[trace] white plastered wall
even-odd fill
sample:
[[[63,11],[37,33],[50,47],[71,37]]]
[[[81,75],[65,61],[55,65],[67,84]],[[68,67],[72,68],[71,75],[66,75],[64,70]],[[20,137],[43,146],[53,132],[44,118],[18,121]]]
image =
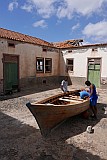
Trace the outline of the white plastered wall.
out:
[[[66,64],[66,59],[70,58],[73,59],[74,59],[74,71],[72,72],[68,72],[69,76],[76,77],[87,77],[87,68],[88,68],[87,64],[88,58],[101,58],[101,77],[107,77],[107,47],[101,47],[103,48],[99,47],[98,50],[99,51],[93,51],[92,53],[92,46],[91,48],[81,49],[72,50],[72,52],[70,53],[68,53],[68,50],[62,51],[60,61],[60,74],[61,76],[65,76],[66,74],[66,70],[65,72],[66,68],[65,66]]]

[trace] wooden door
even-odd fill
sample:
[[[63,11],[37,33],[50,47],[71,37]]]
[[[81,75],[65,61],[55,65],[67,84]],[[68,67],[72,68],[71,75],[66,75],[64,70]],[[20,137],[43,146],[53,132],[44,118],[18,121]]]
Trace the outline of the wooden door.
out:
[[[4,67],[5,71],[4,69],[5,83],[5,90],[11,90],[15,88],[16,85],[17,87],[18,83],[18,67],[17,63],[13,63],[10,62],[6,63],[5,64],[5,69]]]
[[[101,68],[100,63],[98,63],[99,61],[98,59],[97,60],[95,59],[93,63],[90,63],[90,59],[88,64],[88,79],[92,83],[96,85],[96,87],[100,87],[100,68]],[[98,60],[98,61],[97,61]],[[92,61],[91,62],[92,62]]]
[[[5,93],[9,91],[16,90],[16,89],[18,90],[19,79],[18,64],[18,56],[8,55],[4,55],[4,91]]]

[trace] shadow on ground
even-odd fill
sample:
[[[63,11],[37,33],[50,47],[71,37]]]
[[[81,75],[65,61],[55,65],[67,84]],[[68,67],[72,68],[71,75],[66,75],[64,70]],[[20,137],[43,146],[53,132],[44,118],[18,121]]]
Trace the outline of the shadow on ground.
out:
[[[81,116],[83,115],[78,115],[70,118],[66,121],[59,127],[55,129],[55,132],[54,129],[52,135],[54,135],[55,134],[56,136],[57,130],[59,134],[59,128],[64,134],[63,133],[64,137],[67,136],[67,138],[70,137],[75,136],[75,132],[76,134],[76,135],[81,133],[85,131],[86,131],[87,126],[91,125],[93,128],[102,118],[106,118],[107,116],[107,115],[104,115],[104,109],[103,109],[105,105],[106,104],[99,103],[97,104],[98,112],[98,118],[97,120],[89,117],[89,119],[85,119]],[[67,135],[66,131],[69,130],[68,135]]]
[[[99,116],[97,121],[88,120],[84,120],[81,116],[76,116],[72,118],[71,118],[64,123],[53,131],[47,138],[41,136],[40,130],[37,129],[33,127],[23,123],[16,119],[5,114],[1,112],[0,115],[0,159],[4,160],[57,160],[103,160],[105,159],[101,159],[98,155],[93,155],[85,150],[83,150],[75,146],[73,143],[67,144],[66,140],[71,137],[75,136],[86,131],[87,126],[90,125],[95,126],[101,119],[105,117],[104,112],[102,108],[104,104],[98,104],[99,111],[98,116]]]
[[[48,140],[48,144],[50,141],[50,146],[54,145],[53,149],[54,147],[53,154],[55,151],[55,154],[57,149],[59,152],[59,159],[63,160],[67,159],[68,160],[72,157],[73,160],[103,160],[105,159],[101,159],[98,155],[94,155],[88,152],[86,151],[88,150],[84,150],[77,147],[72,143],[72,140],[70,140],[70,144],[67,144],[66,140],[70,139],[70,138],[78,135],[86,131],[87,127],[91,125],[93,128],[102,118],[106,118],[107,116],[107,115],[104,115],[103,105],[104,107],[105,105],[106,104],[99,103],[97,104],[98,110],[98,118],[97,120],[89,119],[83,119],[81,115],[70,118],[66,121],[60,126],[54,130],[52,132],[47,138]],[[83,142],[86,143],[88,142]],[[88,145],[90,144],[85,144]],[[92,146],[87,146],[90,147]],[[51,160],[50,158],[49,160]]]
[[[28,95],[42,92],[50,90],[57,89],[59,88],[60,84],[58,85],[52,85],[54,86],[50,85],[42,85],[37,87],[36,85],[36,88],[31,88],[24,90],[19,91],[21,92],[11,93],[11,92],[7,94],[0,95],[0,100],[5,100],[13,98],[18,98],[19,97]]]

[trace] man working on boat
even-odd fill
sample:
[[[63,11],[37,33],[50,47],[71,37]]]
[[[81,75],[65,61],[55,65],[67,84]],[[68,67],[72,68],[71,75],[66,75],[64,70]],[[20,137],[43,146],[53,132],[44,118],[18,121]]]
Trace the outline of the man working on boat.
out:
[[[68,92],[68,77],[64,77],[66,78],[63,80],[62,79],[61,85],[61,89],[64,93]]]
[[[81,99],[85,99],[83,100],[89,99],[90,94],[89,93],[89,92],[84,89],[86,88],[82,88],[80,92],[78,92],[78,97],[79,95]],[[88,110],[87,110],[83,112],[82,115],[85,119],[88,119],[89,118],[89,114]]]
[[[90,96],[89,94],[90,102],[90,108],[91,108],[93,113],[92,117],[96,119],[97,119],[97,107],[96,106],[98,98],[96,90],[96,86],[89,81],[86,81],[85,83],[89,88],[89,92]]]
[[[89,97],[90,93],[89,95],[89,91],[88,93],[83,87],[79,93],[81,99],[85,99]]]

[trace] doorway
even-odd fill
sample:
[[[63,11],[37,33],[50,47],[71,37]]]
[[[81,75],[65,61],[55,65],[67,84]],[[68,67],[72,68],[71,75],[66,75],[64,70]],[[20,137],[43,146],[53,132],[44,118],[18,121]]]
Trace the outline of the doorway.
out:
[[[13,55],[5,55],[4,53],[3,58],[3,69],[4,73],[3,71],[4,83],[4,93],[12,92],[14,91],[18,91],[19,85],[19,56]]]
[[[101,65],[101,58],[89,58],[88,61],[88,80],[92,83],[96,85],[96,87],[100,87],[100,79]]]

